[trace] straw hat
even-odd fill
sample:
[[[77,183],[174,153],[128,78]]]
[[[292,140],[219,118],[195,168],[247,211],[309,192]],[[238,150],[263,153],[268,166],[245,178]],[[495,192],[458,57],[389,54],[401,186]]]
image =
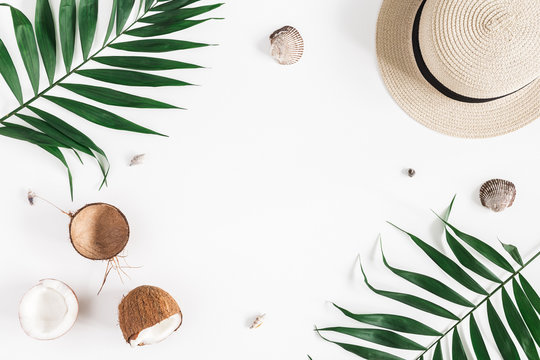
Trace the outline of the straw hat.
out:
[[[390,93],[398,104],[415,120],[436,131],[453,136],[472,138],[491,137],[511,132],[540,117],[540,0],[383,0],[377,26],[377,53],[381,74]]]

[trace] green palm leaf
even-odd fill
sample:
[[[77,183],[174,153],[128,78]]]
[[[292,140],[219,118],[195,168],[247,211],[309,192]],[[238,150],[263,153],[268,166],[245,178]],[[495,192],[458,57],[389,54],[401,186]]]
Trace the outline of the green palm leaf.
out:
[[[402,332],[421,335],[437,336],[441,336],[443,334],[426,325],[416,320],[404,316],[388,314],[354,314],[349,311],[334,304],[333,305],[337,308],[346,316],[359,322],[397,331]]]
[[[126,23],[134,5],[134,0],[117,0],[116,34],[119,35],[122,31]]]
[[[109,47],[116,49],[135,52],[146,52],[157,53],[190,49],[209,46],[209,44],[199,43],[181,40],[163,39],[147,39],[143,40],[138,40],[111,44]]]
[[[76,7],[75,0],[62,0],[60,4],[59,17],[59,30],[64,64],[67,72],[69,72],[71,68],[74,53],[74,49],[76,32]]]
[[[395,274],[416,285],[444,299],[466,307],[475,307],[472,303],[448,286],[440,281],[429,276],[418,273],[398,269],[389,265],[382,249],[382,241],[381,244],[381,249],[384,265]]]
[[[192,85],[186,82],[156,75],[127,70],[109,69],[89,69],[87,70],[81,70],[77,71],[77,74],[94,79],[99,81],[122,85],[131,86],[155,87],[170,86],[181,86]]]
[[[113,113],[98,107],[67,98],[57,97],[45,95],[44,98],[96,124],[113,129],[149,134],[162,135],[154,131],[138,125]]]
[[[520,274],[519,277],[520,282],[522,287],[530,302],[537,312],[538,313],[540,314],[540,297],[534,289],[526,279]]]
[[[481,287],[476,280],[473,279],[470,275],[451,259],[436,249],[419,238],[409,233],[390,223],[394,227],[408,235],[413,241],[419,247],[445,272],[455,280],[468,289],[481,295],[487,295],[486,290]]]
[[[172,60],[163,59],[148,57],[122,56],[105,56],[103,57],[97,57],[92,60],[103,64],[116,67],[138,70],[150,70],[154,71],[161,70],[186,69],[197,68],[201,68],[201,66]]]
[[[357,355],[366,359],[389,360],[406,360],[402,358],[380,350],[365,347],[361,346],[331,341],[320,335],[319,329],[315,329],[323,339],[327,341],[335,344],[341,347],[345,350]]]
[[[475,319],[474,314],[471,314],[470,319],[470,334],[471,340],[473,347],[474,352],[478,360],[489,360],[490,358],[481,332],[477,324]]]
[[[118,115],[114,111],[88,104],[85,99],[109,106],[157,109],[182,109],[178,106],[143,96],[137,96],[126,90],[121,91],[112,87],[78,83],[71,75],[77,74],[113,85],[154,87],[161,86],[181,86],[192,85],[184,81],[147,72],[178,69],[191,69],[202,68],[197,65],[157,57],[135,56],[144,53],[156,53],[203,48],[210,44],[172,39],[159,39],[156,35],[173,33],[204,22],[210,19],[190,19],[220,7],[220,3],[190,8],[186,7],[196,1],[113,0],[107,15],[107,28],[103,39],[96,39],[98,19],[98,0],[79,0],[60,0],[57,24],[48,0],[36,0],[35,25],[20,11],[6,2],[0,5],[10,10],[17,44],[25,70],[34,93],[33,97],[25,99],[22,92],[20,69],[16,69],[11,55],[0,39],[0,73],[20,105],[0,118],[0,135],[28,142],[41,147],[60,161],[67,169],[71,188],[71,172],[61,148],[88,155],[97,161],[102,172],[104,185],[109,169],[109,164],[104,151],[74,126],[67,122],[86,120],[107,128],[146,134],[161,135],[157,132]],[[61,119],[52,112],[42,110],[45,99],[73,113],[68,119]],[[78,35],[81,43],[82,62],[74,65],[75,39]],[[50,83],[46,88],[40,90],[40,58]],[[68,98],[54,94],[57,88],[67,89],[82,99]],[[58,29],[62,57],[56,55],[56,33]],[[146,37],[142,40],[122,41],[127,34]],[[14,116],[33,128],[27,127],[8,122]],[[65,74],[55,74],[59,60],[64,63]],[[99,67],[91,69],[82,67],[92,61]],[[130,56],[120,55],[121,50],[131,52]],[[24,114],[25,109],[32,111],[36,116]],[[99,68],[100,64],[115,68]],[[106,50],[111,51],[105,56],[100,54]],[[116,24],[116,36],[111,35]],[[95,44],[103,44],[100,48]]]
[[[147,98],[133,95],[108,88],[90,85],[65,83],[58,85],[87,98],[109,105],[138,108],[161,108],[178,109],[178,107],[154,100]]]
[[[218,4],[198,7],[192,8],[181,8],[171,11],[163,12],[145,17],[141,19],[141,22],[155,24],[160,24],[179,21],[191,18],[195,16],[200,15],[207,12],[217,8],[224,4],[220,3]]]
[[[503,247],[510,255],[519,265],[523,266],[523,261],[520,253],[516,246],[515,246],[511,244],[507,244],[500,242]]]
[[[498,283],[503,282],[490,270],[478,260],[462,245],[458,241],[446,228],[445,230],[445,237],[448,244],[455,256],[462,265],[470,270],[483,277],[489,280]]]
[[[21,105],[23,102],[23,98],[22,91],[19,79],[14,65],[11,57],[4,44],[0,38],[0,72],[9,87]]]
[[[408,350],[425,350],[425,347],[403,336],[391,331],[379,329],[363,328],[335,327],[329,327],[327,328],[318,329],[318,331],[329,331],[349,335],[357,338],[389,347]]]
[[[36,3],[35,22],[36,26],[36,36],[39,49],[41,53],[43,62],[50,85],[54,82],[54,78],[56,65],[56,44],[55,27],[52,13],[49,2],[48,0],[37,0]]]
[[[452,359],[455,360],[466,360],[467,358],[463,345],[463,344],[459,335],[457,328],[454,328],[452,338]]]
[[[443,360],[442,351],[440,342],[438,342],[436,347],[434,351],[433,358],[433,360]],[[422,357],[423,359],[423,356]]]
[[[169,11],[181,8],[189,5],[198,1],[199,0],[172,0],[159,5],[154,7],[152,11]]]
[[[411,306],[428,314],[438,315],[441,319],[446,319],[446,331],[440,332],[433,330],[442,326],[432,322],[422,322],[397,314],[382,313],[372,314],[356,314],[334,304],[341,313],[349,318],[373,326],[369,329],[338,326],[327,327],[317,331],[351,336],[358,339],[387,347],[389,351],[379,355],[374,348],[337,342],[324,338],[346,350],[366,359],[390,358],[387,356],[399,356],[391,350],[407,350],[416,353],[407,359],[425,359],[430,353],[432,359],[445,360],[441,343],[448,342],[451,351],[449,359],[464,360],[468,358],[467,346],[460,336],[460,330],[467,334],[472,345],[470,352],[479,360],[487,360],[491,358],[486,345],[487,339],[493,339],[502,359],[507,360],[520,360],[514,337],[529,360],[540,360],[538,349],[540,342],[540,298],[537,293],[521,273],[527,266],[540,256],[540,251],[524,263],[516,246],[510,245],[503,246],[516,262],[522,266],[516,270],[512,269],[511,274],[502,280],[496,276],[458,241],[461,240],[471,247],[484,259],[505,270],[510,266],[504,257],[488,244],[475,237],[461,232],[447,222],[454,200],[441,220],[446,224],[445,235],[452,251],[460,263],[457,263],[443,253],[411,233],[398,229],[407,235],[433,262],[442,271],[451,277],[456,283],[442,282],[432,277],[421,273],[400,269],[391,265],[381,246],[382,259],[384,266],[397,276],[440,298],[454,303],[462,307],[465,311],[456,316],[437,301],[433,302],[417,296],[409,292],[393,292],[378,289],[371,285],[361,263],[361,269],[365,284],[373,292]],[[485,302],[490,335],[482,333],[476,321],[477,316],[482,316],[481,310]],[[467,299],[459,292],[460,284],[482,296],[474,302]],[[476,275],[490,280],[495,288],[487,292],[474,280]],[[413,341],[401,333],[422,335],[426,336],[425,341]],[[491,303],[500,296],[504,313],[500,314]],[[505,287],[512,281],[514,300],[510,297]],[[473,271],[475,275],[469,275],[465,269]],[[449,230],[457,236],[458,240]]]
[[[33,27],[29,19],[19,10],[7,4],[0,4],[1,5],[10,7],[17,43],[22,59],[35,94],[38,94],[39,84],[39,78],[40,74],[39,67],[39,57],[34,34]]]
[[[505,359],[520,359],[519,354],[509,334],[492,304],[489,300],[487,303],[487,311],[489,323],[496,344],[504,360]]]
[[[364,277],[364,281],[369,288],[374,292],[382,296],[392,299],[410,306],[435,315],[446,318],[454,320],[460,319],[455,315],[443,307],[432,302],[424,299],[417,296],[404,293],[380,290],[373,287],[369,282],[361,264],[361,270]]]
[[[538,352],[536,350],[534,342],[520,314],[504,287],[502,289],[502,302],[507,321],[511,329],[528,358],[532,360],[539,360]]]
[[[109,16],[109,21],[105,37],[103,42],[103,46],[105,46],[109,39],[112,33],[113,28],[115,23],[115,19],[117,11],[117,0],[113,0],[110,17]]]
[[[513,278],[512,283],[513,291],[519,311],[523,317],[524,320],[527,325],[530,332],[536,343],[536,344],[540,346],[540,320],[534,309],[527,298],[527,297],[516,280]]]

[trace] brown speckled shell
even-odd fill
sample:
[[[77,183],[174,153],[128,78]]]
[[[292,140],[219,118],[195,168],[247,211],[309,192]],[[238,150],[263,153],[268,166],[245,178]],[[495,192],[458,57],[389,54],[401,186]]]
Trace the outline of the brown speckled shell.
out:
[[[71,242],[76,251],[84,257],[94,260],[107,260],[112,258],[119,254],[125,247],[129,239],[130,230],[128,222],[126,218],[120,210],[111,205],[103,203],[93,203],[85,206],[79,210],[73,215],[69,226],[69,230]]]
[[[285,26],[270,34],[271,52],[272,56],[282,65],[290,65],[296,63],[302,57],[304,49],[304,41],[297,29],[291,26]]]
[[[157,287],[144,285],[146,286],[140,286],[132,290],[123,298],[118,307],[119,315],[119,324],[126,342],[136,338],[141,331],[147,328],[151,327],[175,314],[179,314],[182,324],[182,314],[179,306],[173,297],[165,291]]]
[[[482,205],[496,212],[499,212],[513,205],[516,195],[516,189],[513,183],[509,181],[501,179],[493,179],[486,182],[481,186],[480,193],[480,198]]]

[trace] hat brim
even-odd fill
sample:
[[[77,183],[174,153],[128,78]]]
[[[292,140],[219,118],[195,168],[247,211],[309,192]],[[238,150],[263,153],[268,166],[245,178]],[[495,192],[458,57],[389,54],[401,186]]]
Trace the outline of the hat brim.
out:
[[[454,100],[442,94],[423,77],[416,63],[412,43],[412,38],[414,19],[423,0],[384,0],[378,17],[376,41],[377,54],[381,75],[390,94],[398,104],[410,117],[429,128],[448,135],[467,138],[484,138],[497,136],[517,130],[540,117],[540,80],[536,80],[517,92],[500,99],[484,103],[468,103]]]

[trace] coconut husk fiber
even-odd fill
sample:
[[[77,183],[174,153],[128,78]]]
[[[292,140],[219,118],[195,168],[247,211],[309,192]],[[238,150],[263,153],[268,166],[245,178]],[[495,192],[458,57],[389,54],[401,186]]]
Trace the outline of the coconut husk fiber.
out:
[[[126,342],[136,338],[141,331],[154,325],[176,314],[179,314],[182,322],[182,314],[179,306],[173,297],[165,291],[155,286],[139,286],[128,293],[122,300],[119,305],[119,324]]]

